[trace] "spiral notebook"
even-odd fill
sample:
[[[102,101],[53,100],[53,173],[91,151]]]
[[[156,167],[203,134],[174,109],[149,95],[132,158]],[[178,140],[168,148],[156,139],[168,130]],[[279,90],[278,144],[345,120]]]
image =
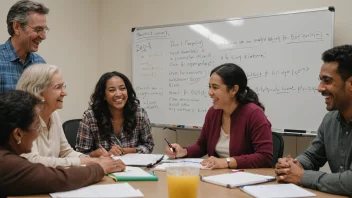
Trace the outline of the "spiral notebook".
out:
[[[238,172],[234,173],[229,173],[204,177],[201,178],[202,180],[203,181],[230,188],[235,188],[247,185],[262,183],[266,182],[275,181],[275,177],[255,174],[250,173],[246,172]]]

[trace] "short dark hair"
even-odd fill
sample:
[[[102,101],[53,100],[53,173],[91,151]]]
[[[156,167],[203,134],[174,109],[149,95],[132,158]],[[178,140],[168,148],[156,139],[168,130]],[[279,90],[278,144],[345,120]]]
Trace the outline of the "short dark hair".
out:
[[[337,46],[326,51],[322,54],[322,59],[325,63],[336,62],[338,63],[338,67],[337,71],[343,80],[345,81],[350,77],[352,76],[352,45],[340,45],[342,46]]]
[[[128,98],[126,103],[123,109],[124,121],[123,125],[124,131],[122,132],[128,132],[124,135],[130,136],[137,125],[136,116],[137,107],[138,107],[140,103],[136,96],[136,94],[130,81],[125,75],[116,71],[108,72],[102,75],[98,81],[95,88],[94,92],[91,96],[90,107],[92,110],[97,121],[97,125],[100,133],[104,136],[105,134],[108,138],[112,129],[112,125],[111,120],[112,116],[109,109],[107,101],[105,99],[105,94],[106,84],[109,79],[115,76],[120,77],[124,81],[128,94]]]
[[[11,134],[14,129],[19,128],[25,131],[28,131],[28,129],[34,120],[35,112],[35,108],[41,101],[36,97],[30,93],[18,90],[11,90],[0,94],[0,145],[8,144],[9,138]]]
[[[237,100],[240,104],[246,104],[251,102],[254,103],[263,109],[263,111],[265,110],[264,105],[260,102],[257,94],[251,89],[247,86],[247,81],[248,83],[247,77],[245,73],[242,68],[235,64],[231,63],[226,63],[219,66],[218,66],[211,71],[210,76],[215,72],[216,73],[221,77],[224,83],[227,87],[228,92],[234,85],[238,85],[239,89],[235,96]]]
[[[21,0],[17,2],[10,8],[10,9],[7,16],[7,26],[8,32],[12,37],[14,34],[13,23],[17,21],[19,23],[20,23],[22,28],[24,29],[28,21],[28,15],[30,12],[34,12],[42,14],[48,14],[49,12],[49,8],[45,7],[42,3],[35,2],[28,0]]]

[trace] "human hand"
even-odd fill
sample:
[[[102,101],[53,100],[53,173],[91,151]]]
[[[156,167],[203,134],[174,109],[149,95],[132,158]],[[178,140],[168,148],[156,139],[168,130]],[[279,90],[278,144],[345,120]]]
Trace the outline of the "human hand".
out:
[[[104,156],[106,157],[110,156],[108,152],[107,153],[106,149],[100,146],[101,147],[97,149],[89,154],[90,157],[97,157]]]
[[[125,152],[123,148],[115,144],[111,147],[111,148],[109,152],[108,151],[109,155],[119,156],[125,154]]]
[[[280,171],[277,177],[277,178],[279,182],[292,183],[297,185],[301,185],[301,180],[304,173],[304,169],[302,167],[298,161],[298,163],[293,160],[288,160],[289,168],[281,169],[284,173],[280,173]]]
[[[175,144],[171,144],[171,145],[175,150],[175,152],[171,151],[170,147],[167,145],[166,144],[165,151],[166,155],[170,158],[174,158],[179,157],[177,158],[183,157],[187,155],[187,149],[182,148],[179,144],[173,143]]]
[[[228,166],[227,162],[225,158],[219,158],[212,156],[208,157],[210,158],[204,159],[201,163],[201,165],[205,166],[205,167],[213,169],[220,168],[228,168]]]
[[[282,175],[286,174],[290,167],[290,163],[289,162],[291,161],[296,164],[297,164],[301,167],[302,167],[300,163],[299,163],[297,159],[293,159],[289,154],[287,157],[281,158],[278,159],[278,163],[275,166],[275,173],[278,175]]]
[[[120,159],[116,160],[115,160],[111,157],[105,157],[101,156],[103,157],[99,157],[98,162],[104,170],[105,175],[106,174],[116,172],[120,172],[125,170],[125,165]]]
[[[81,164],[84,164],[88,165],[93,164],[98,162],[98,158],[92,158],[88,155],[83,154],[79,156]]]

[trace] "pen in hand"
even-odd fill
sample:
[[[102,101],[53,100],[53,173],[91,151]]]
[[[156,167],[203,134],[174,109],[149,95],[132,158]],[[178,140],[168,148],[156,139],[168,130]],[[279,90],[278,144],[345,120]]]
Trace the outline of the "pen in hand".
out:
[[[170,152],[171,150],[174,154],[175,160],[176,158],[176,150],[165,137],[164,139],[168,145],[170,149]]]
[[[107,157],[109,155],[105,148],[101,146],[103,145],[99,144],[98,146],[100,147],[104,154],[106,154]]]

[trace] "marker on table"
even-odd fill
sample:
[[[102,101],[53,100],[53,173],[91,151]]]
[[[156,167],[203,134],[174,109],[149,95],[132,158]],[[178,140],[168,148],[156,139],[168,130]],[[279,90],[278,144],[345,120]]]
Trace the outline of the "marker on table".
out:
[[[168,138],[164,138],[164,139],[168,145],[170,149],[170,152],[171,150],[174,154],[176,160],[176,150],[170,143],[167,139]]]

